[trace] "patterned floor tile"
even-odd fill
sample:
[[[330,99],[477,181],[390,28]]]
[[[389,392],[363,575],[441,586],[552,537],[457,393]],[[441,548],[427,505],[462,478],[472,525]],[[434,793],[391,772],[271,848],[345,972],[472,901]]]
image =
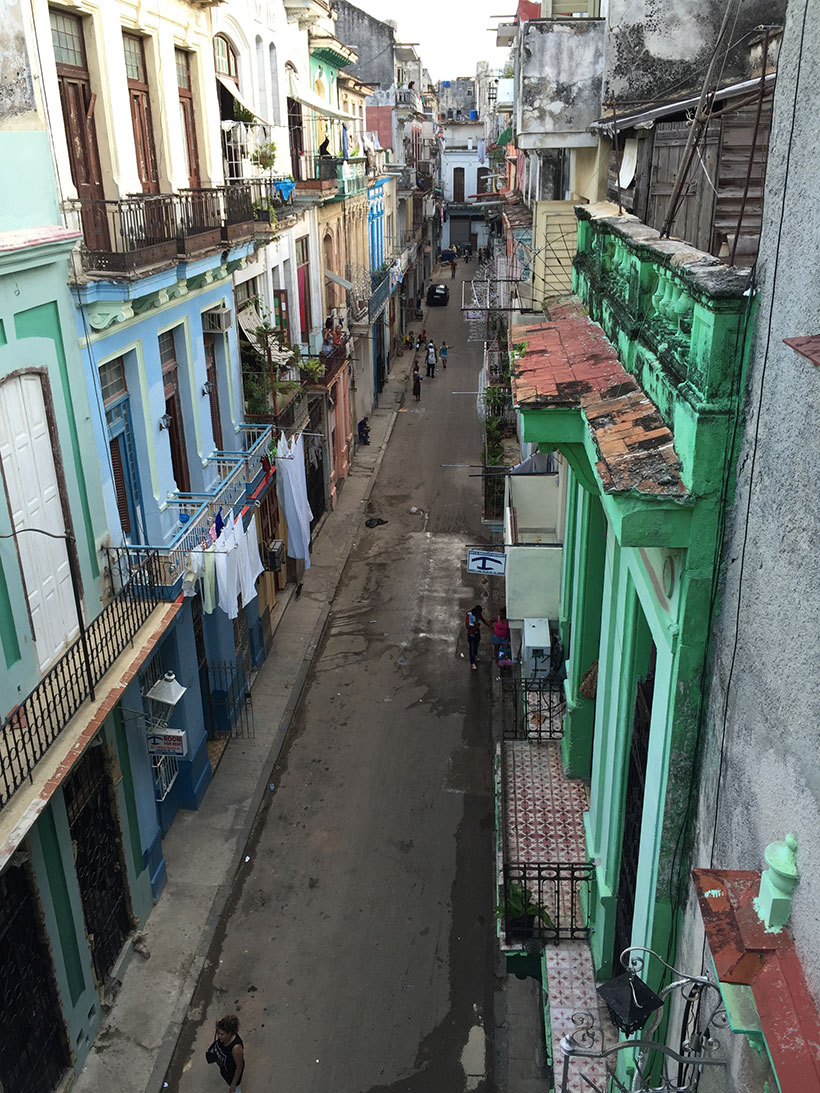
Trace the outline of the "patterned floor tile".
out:
[[[504,777],[506,858],[511,861],[532,862],[541,861],[582,862],[586,860],[583,815],[588,807],[588,790],[584,783],[567,779],[561,770],[560,741],[529,742],[525,741],[509,741],[504,744]]]

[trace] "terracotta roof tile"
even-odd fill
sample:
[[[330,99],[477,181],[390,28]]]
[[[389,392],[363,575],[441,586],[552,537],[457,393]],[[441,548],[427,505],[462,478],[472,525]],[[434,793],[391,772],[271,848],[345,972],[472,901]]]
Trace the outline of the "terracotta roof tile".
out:
[[[674,448],[674,437],[649,398],[631,375],[627,374],[602,329],[588,318],[579,299],[569,296],[550,305],[546,322],[516,329],[516,338],[527,343],[524,355],[519,360],[512,383],[516,404],[552,408],[578,408],[583,412],[601,457],[596,465],[606,492],[634,491],[646,495],[685,498],[689,493],[681,478],[681,465]]]

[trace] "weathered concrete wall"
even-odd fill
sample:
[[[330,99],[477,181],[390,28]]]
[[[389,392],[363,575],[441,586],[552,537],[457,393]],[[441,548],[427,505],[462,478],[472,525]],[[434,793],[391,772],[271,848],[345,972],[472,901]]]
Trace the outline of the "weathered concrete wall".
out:
[[[333,6],[338,15],[335,30],[336,36],[345,44],[356,50],[359,55],[358,62],[344,70],[385,93],[394,85],[394,57],[395,33],[393,28],[344,0],[334,0]]]
[[[26,128],[33,128],[31,121],[36,109],[30,62],[28,56],[23,16],[19,0],[2,0],[0,7],[2,18],[3,32],[0,38],[0,124],[4,128],[11,128],[22,115],[26,118]],[[41,121],[37,127],[42,128]]]
[[[608,23],[612,29],[607,40],[604,100],[614,97],[632,102],[666,98],[667,88],[674,97],[699,91],[715,45],[726,6],[725,0],[609,0]],[[739,43],[729,54],[723,67],[723,83],[746,76],[750,33],[757,25],[783,22],[786,0],[743,0],[729,40]]]
[[[798,865],[800,876],[790,925],[810,988],[820,1004],[820,935],[816,924],[820,899],[820,765],[816,738],[820,721],[820,678],[816,637],[820,587],[817,423],[820,418],[820,368],[782,343],[785,337],[815,335],[820,327],[820,261],[814,244],[820,225],[816,196],[816,89],[820,84],[820,7],[811,0],[791,0],[781,55],[766,184],[763,232],[759,259],[760,305],[746,400],[745,430],[739,457],[737,491],[727,531],[724,578],[716,627],[692,865],[760,870],[765,846],[791,830],[799,840]],[[702,1081],[700,1090],[762,1089],[760,1065],[743,1036],[721,1035],[735,1056],[722,1086],[714,1074]],[[699,916],[690,899],[677,967],[698,969],[702,936]]]
[[[548,147],[552,145],[592,144],[595,140],[586,130],[601,114],[601,93],[606,23],[602,20],[539,20],[527,22],[522,29],[516,106],[518,143],[519,148]]]

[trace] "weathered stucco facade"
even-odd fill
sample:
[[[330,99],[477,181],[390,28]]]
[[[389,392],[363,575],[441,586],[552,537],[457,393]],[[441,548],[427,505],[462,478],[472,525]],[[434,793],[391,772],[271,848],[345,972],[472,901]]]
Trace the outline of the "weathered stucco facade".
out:
[[[739,456],[736,499],[728,520],[719,608],[714,629],[710,688],[703,728],[703,747],[692,864],[724,870],[761,870],[766,845],[792,831],[798,840],[797,863],[799,877],[788,927],[816,1006],[820,1004],[820,938],[816,924],[820,897],[820,780],[817,762],[817,727],[820,717],[816,635],[820,577],[816,423],[820,417],[820,356],[803,356],[783,340],[816,336],[820,323],[816,246],[818,219],[814,199],[817,172],[813,133],[815,112],[811,93],[820,79],[820,11],[805,0],[789,8],[778,72],[771,154],[768,167],[763,230],[758,266],[759,312],[746,392],[744,437]],[[766,1053],[754,1052],[744,1036],[721,1036],[732,1057],[730,1070],[704,1078],[700,1090],[762,1089],[765,1080],[775,1089]],[[682,967],[697,971],[704,941],[701,914],[690,894],[679,957]],[[787,1085],[779,1072],[780,1088],[809,1088]]]

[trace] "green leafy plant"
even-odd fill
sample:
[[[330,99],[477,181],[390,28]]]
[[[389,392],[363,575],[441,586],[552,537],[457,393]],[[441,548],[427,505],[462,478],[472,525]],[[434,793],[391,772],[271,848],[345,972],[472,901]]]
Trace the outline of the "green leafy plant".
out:
[[[234,120],[241,123],[251,125],[257,123],[258,119],[251,111],[247,109],[237,102],[234,102]]]
[[[254,165],[259,167],[266,172],[271,172],[275,169],[276,157],[276,145],[273,141],[259,145],[254,152],[251,153],[250,160]]]
[[[321,377],[325,370],[325,363],[317,358],[305,358],[299,362],[299,367],[302,374],[312,382],[316,382]]]
[[[530,919],[540,922],[548,928],[553,928],[554,924],[544,905],[534,900],[530,892],[526,887],[515,882],[508,882],[505,893],[505,897],[496,907],[495,916],[497,920],[509,922],[521,919]]]

